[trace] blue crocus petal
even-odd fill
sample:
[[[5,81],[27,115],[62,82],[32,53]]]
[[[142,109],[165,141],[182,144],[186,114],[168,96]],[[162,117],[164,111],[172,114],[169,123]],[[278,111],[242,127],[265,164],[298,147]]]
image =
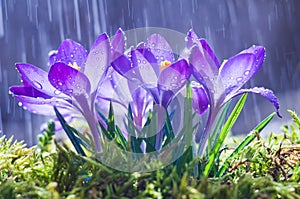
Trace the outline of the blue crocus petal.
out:
[[[63,63],[58,62],[51,66],[48,76],[48,78],[51,83],[55,88],[64,93],[70,96],[73,96],[83,94],[89,94],[91,90],[91,87],[89,79],[82,73],[79,71]]]
[[[157,61],[158,62],[164,61],[166,60],[172,62],[176,61],[175,60],[174,55],[171,48],[169,44],[165,39],[165,38],[158,34],[151,34],[147,39],[145,46],[146,49],[150,49],[152,54],[153,54]]]
[[[191,83],[192,93],[192,104],[193,108],[198,114],[202,114],[207,110],[209,103],[209,99],[203,86],[200,84],[196,82],[192,81]]]
[[[173,93],[177,93],[187,82],[190,77],[191,73],[190,67],[188,65],[187,61],[183,59],[181,59],[163,70],[161,72],[159,76],[158,82],[158,86],[160,90],[169,90],[173,92]]]
[[[141,130],[144,125],[146,121],[147,116],[146,113],[149,109],[149,105],[151,105],[150,101],[152,101],[152,99],[148,92],[144,89],[141,87],[138,88],[132,92],[132,102],[130,102],[130,103],[132,110],[134,122],[137,127]]]
[[[29,86],[34,88],[37,90],[50,96],[64,97],[68,97],[62,93],[58,93],[56,88],[54,88],[48,80],[48,73],[41,69],[33,65],[24,63],[18,63],[17,62],[16,67],[20,74],[25,86]]]
[[[200,39],[199,42],[200,42],[203,49],[204,57],[205,57],[207,62],[213,69],[213,70],[217,70],[220,66],[220,65],[219,61],[214,52],[210,46],[205,39]]]
[[[51,96],[50,96],[42,92],[41,92],[33,87],[21,86],[13,86],[9,88],[9,91],[14,95],[21,95],[35,98],[39,98],[48,99],[53,97]]]
[[[87,55],[87,51],[86,50],[83,46],[76,42],[70,39],[66,39],[68,40],[64,40],[60,45],[55,55],[55,58],[53,55],[49,57],[50,63],[54,64],[56,62],[62,62],[68,65],[74,65],[76,64],[80,67],[81,71],[84,71],[84,64],[86,60]]]
[[[238,90],[256,74],[261,67],[265,56],[265,51],[263,47],[258,46],[256,47],[252,47],[247,50],[245,50],[235,56],[230,58],[223,66],[220,70],[220,74],[221,78],[226,90],[226,94],[229,94],[231,92],[235,92]]]
[[[136,77],[140,80],[143,85],[149,87],[153,87],[157,86],[158,76],[158,75],[154,69],[153,64],[149,62],[148,61],[138,50],[132,50],[131,53],[131,60],[134,68],[138,70],[134,71],[136,72]]]
[[[39,114],[49,116],[55,116],[55,113],[53,109],[53,104],[36,104],[28,103],[24,101],[22,104],[22,107],[26,110],[31,112],[35,114]],[[62,105],[59,109],[60,113],[63,114],[70,114],[72,112],[74,115],[74,111],[75,110],[71,111],[67,108],[63,106]]]
[[[265,57],[265,48],[262,46],[257,46],[253,45],[253,46],[240,52],[239,54],[248,53],[250,53],[254,55],[256,60],[256,66],[259,67],[263,64]]]
[[[186,41],[187,39],[186,46],[189,50],[190,49],[196,44],[200,44],[197,42],[199,42],[197,34],[196,34],[191,28],[187,34]]]
[[[233,93],[230,95],[226,96],[226,97],[223,103],[224,104],[234,97],[238,95],[240,95],[246,93],[254,93],[259,94],[264,97],[272,103],[276,110],[279,117],[281,117],[280,113],[279,112],[280,105],[279,104],[278,98],[274,95],[273,91],[262,87],[253,87],[255,88],[245,89],[241,89],[235,93]]]
[[[125,49],[125,41],[124,32],[119,28],[116,33],[112,41],[111,40],[112,51],[112,55],[111,57],[112,61],[114,60],[124,53]]]
[[[137,67],[134,67],[132,62],[128,58],[128,57],[124,55],[120,55],[119,57],[114,60],[111,64],[114,69],[121,75],[125,77],[130,80],[137,82],[139,85],[141,82],[141,78],[138,71]]]
[[[221,69],[220,73],[220,77],[222,81],[223,86],[224,84],[226,94],[233,93],[240,89],[253,75],[256,71],[255,64],[255,57],[253,54],[245,53],[243,54],[239,54],[229,59],[224,65]]]
[[[84,73],[88,78],[90,80],[91,86],[91,91],[93,92],[97,90],[98,85],[100,81],[104,79],[105,76],[110,62],[111,50],[110,44],[108,36],[104,33],[99,36],[93,45],[89,53],[86,61]]]
[[[203,48],[198,46],[194,46],[191,51],[191,53],[189,57],[189,62],[191,66],[193,75],[196,79],[199,82],[204,85],[209,90],[214,90],[216,80],[219,72],[218,73],[218,68],[215,66],[209,65],[206,59],[206,58],[201,50],[203,51]]]

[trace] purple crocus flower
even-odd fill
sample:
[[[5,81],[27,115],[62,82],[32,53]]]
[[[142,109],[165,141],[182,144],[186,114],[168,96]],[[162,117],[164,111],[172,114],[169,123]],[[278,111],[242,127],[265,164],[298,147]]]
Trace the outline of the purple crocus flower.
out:
[[[243,85],[253,77],[261,67],[263,63],[265,55],[265,49],[260,46],[253,46],[239,53],[220,64],[212,49],[204,39],[198,39],[197,35],[192,30],[188,32],[187,43],[187,48],[191,49],[191,53],[189,59],[194,77],[204,86],[209,98],[209,105],[210,107],[208,119],[205,131],[200,137],[196,135],[196,141],[202,143],[207,140],[208,135],[212,130],[213,125],[219,112],[224,104],[225,104],[235,96],[248,92],[256,93],[261,95],[270,101],[276,109],[279,116],[279,103],[277,98],[271,90],[262,87],[258,87],[247,89],[241,89]],[[205,144],[202,144],[199,149],[199,153],[202,153]]]
[[[62,42],[57,51],[52,51],[49,60],[50,69],[48,73],[41,69],[30,64],[22,63],[16,64],[17,68],[21,75],[23,86],[13,86],[9,89],[15,97],[30,111],[36,113],[48,115],[54,115],[53,106],[56,106],[63,115],[82,115],[86,120],[90,128],[94,141],[95,147],[98,152],[102,151],[100,134],[98,128],[98,123],[96,118],[94,105],[98,88],[98,84],[104,79],[111,59],[112,53],[111,45],[108,37],[105,33],[100,35],[92,46],[89,53],[79,44],[69,39]],[[115,47],[117,50],[119,35],[123,33],[119,29],[112,44],[116,44]]]
[[[98,93],[97,99],[99,108],[107,113],[108,111],[110,101],[114,102],[114,105],[117,106],[119,105],[120,107],[114,109],[114,113],[115,117],[119,115],[124,116],[128,111],[128,105],[131,105],[133,121],[136,127],[141,131],[146,121],[149,110],[151,110],[153,103],[153,99],[150,93],[142,87],[137,85],[133,82],[128,80],[122,76],[113,69],[105,79],[99,88]]]
[[[157,105],[161,105],[166,110],[175,94],[179,92],[187,82],[190,77],[191,73],[188,63],[185,59],[180,59],[176,61],[172,49],[166,40],[160,34],[153,34],[148,37],[146,42],[138,45],[137,48],[131,48],[127,55],[122,55],[113,61],[112,65],[115,70],[123,76],[141,86],[151,93],[154,100]],[[158,151],[161,147],[162,141],[162,132],[161,131],[157,134],[155,147]],[[158,113],[160,117],[164,117],[165,112],[161,108],[161,113]],[[159,119],[159,123],[163,122],[163,119]],[[160,126],[163,124],[157,124]]]
[[[136,49],[132,48],[128,53],[128,56],[124,55],[120,56],[112,62],[113,68],[123,76],[143,87],[151,93],[156,103],[161,105],[166,108],[167,108],[173,97],[187,82],[191,74],[190,69],[186,60],[182,59],[175,61],[175,58],[171,48],[167,41],[159,34],[154,34],[149,36],[146,42],[139,45]]]

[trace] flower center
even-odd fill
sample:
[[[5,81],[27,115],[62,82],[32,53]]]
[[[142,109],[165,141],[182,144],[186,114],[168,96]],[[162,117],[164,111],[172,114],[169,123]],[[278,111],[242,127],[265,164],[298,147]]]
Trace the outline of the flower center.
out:
[[[164,71],[163,70],[171,65],[171,62],[167,60],[163,60],[165,61],[160,62],[160,71]]]
[[[81,69],[78,65],[77,62],[73,62],[72,64],[71,62],[67,65],[79,71]]]

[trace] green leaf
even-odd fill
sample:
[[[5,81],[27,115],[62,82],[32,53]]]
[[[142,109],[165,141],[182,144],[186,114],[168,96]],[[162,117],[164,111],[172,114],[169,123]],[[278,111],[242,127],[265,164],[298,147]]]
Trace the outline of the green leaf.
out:
[[[213,147],[209,154],[208,162],[207,163],[204,170],[203,174],[204,176],[208,176],[213,166],[215,160],[224,141],[228,133],[229,132],[236,121],[242,110],[246,101],[248,93],[245,94],[244,93],[232,111],[229,117],[225,123],[221,131],[216,143]]]
[[[81,156],[86,156],[86,155],[82,148],[80,144],[80,139],[76,136],[67,123],[56,107],[57,106],[54,106],[54,110],[58,119],[60,122],[63,128],[70,140],[78,154],[83,155]]]
[[[107,130],[113,137],[114,139],[115,135],[115,126],[114,115],[112,103],[110,100],[110,106],[108,118],[107,125]]]
[[[219,177],[223,175],[225,173],[229,166],[230,162],[235,155],[237,154],[247,146],[254,140],[257,135],[256,134],[261,132],[273,118],[276,114],[276,112],[273,112],[256,126],[242,141],[229,156],[229,158],[228,156],[219,170],[217,174],[217,177]]]
[[[165,125],[167,132],[167,136],[166,140],[163,145],[163,147],[167,146],[175,137],[173,129],[171,122],[170,117],[166,109],[166,121]]]

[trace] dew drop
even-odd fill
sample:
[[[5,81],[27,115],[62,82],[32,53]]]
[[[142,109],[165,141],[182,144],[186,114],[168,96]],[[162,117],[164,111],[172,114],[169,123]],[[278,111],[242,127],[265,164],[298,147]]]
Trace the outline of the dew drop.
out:
[[[61,86],[64,84],[62,82],[58,82],[58,85]]]
[[[241,77],[240,77],[236,78],[237,83],[238,82],[240,82],[244,79]]]
[[[56,89],[54,92],[54,94],[58,95],[61,94],[61,91],[60,91]]]
[[[137,61],[140,65],[141,61],[139,58]]]
[[[42,89],[42,87],[41,83],[37,82],[38,81],[33,81],[33,86],[37,88],[38,89]]]
[[[73,93],[73,89],[67,89],[66,91],[69,93]]]
[[[22,102],[18,102],[18,106],[22,106]]]
[[[248,76],[250,73],[249,69],[248,71],[247,69],[244,73],[245,76]]]
[[[176,83],[171,83],[172,88],[175,89],[179,87],[180,86]]]

